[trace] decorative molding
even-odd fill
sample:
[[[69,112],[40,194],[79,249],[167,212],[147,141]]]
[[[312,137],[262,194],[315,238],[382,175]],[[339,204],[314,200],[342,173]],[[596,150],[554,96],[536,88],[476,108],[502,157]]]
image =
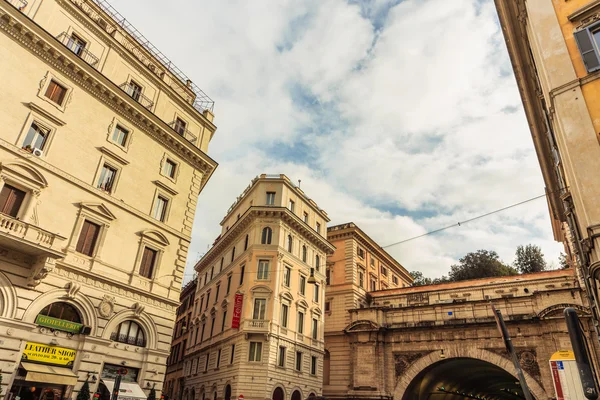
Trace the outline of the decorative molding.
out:
[[[583,17],[586,14],[593,11],[597,11],[600,5],[600,0],[593,0],[584,6],[577,9],[574,12],[567,16],[568,20],[572,22]]]
[[[114,312],[115,297],[113,296],[108,295],[104,295],[103,299],[100,303],[98,307],[98,314],[105,318],[110,318]]]
[[[49,120],[53,123],[59,126],[63,126],[67,124],[65,122],[42,108],[36,104],[32,102],[25,103],[25,105],[32,111],[44,117]]]
[[[178,194],[179,193],[175,190],[171,188],[162,182],[158,180],[154,180],[153,183],[161,189],[165,191],[174,196]]]
[[[138,302],[134,304],[133,303],[132,309],[134,310],[134,314],[139,317],[141,315],[145,308],[145,305],[142,304]]]
[[[538,383],[542,384],[541,373],[537,358],[537,353],[535,348],[514,348],[522,368],[526,372],[535,379]],[[495,354],[502,356],[502,357],[512,361],[512,359],[507,353],[506,349],[486,348],[484,350],[488,351]]]
[[[101,147],[96,147],[99,151],[113,159],[123,165],[128,165],[129,161],[117,154],[111,150],[103,146]]]
[[[65,288],[67,292],[67,298],[72,299],[76,297],[79,292],[81,288],[81,284],[73,282],[69,282],[65,287]]]
[[[94,203],[80,202],[79,207],[83,210],[85,210],[102,219],[108,221],[112,221],[116,219],[116,217],[104,204],[98,203]]]
[[[396,352],[393,353],[395,370],[395,374],[396,378],[397,378],[403,375],[409,367],[410,367],[418,360],[438,350],[428,350],[426,351],[418,351]]]

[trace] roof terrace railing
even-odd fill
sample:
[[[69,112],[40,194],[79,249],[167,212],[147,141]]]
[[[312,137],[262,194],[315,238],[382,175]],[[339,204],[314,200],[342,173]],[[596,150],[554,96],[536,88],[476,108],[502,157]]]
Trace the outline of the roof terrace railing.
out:
[[[99,59],[92,53],[81,44],[77,39],[65,32],[64,32],[57,36],[57,40],[58,40],[70,50],[91,66],[97,68],[98,63]]]
[[[25,0],[5,0],[14,7],[21,11],[27,6],[28,2]]]

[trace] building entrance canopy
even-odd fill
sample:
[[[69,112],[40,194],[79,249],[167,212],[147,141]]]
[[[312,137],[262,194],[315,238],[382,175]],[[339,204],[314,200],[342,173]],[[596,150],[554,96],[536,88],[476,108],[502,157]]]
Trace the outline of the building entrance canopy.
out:
[[[119,389],[119,393],[118,400],[143,400],[147,399],[147,397],[141,388],[137,383],[127,383],[121,382]],[[114,381],[106,380],[101,380],[104,384],[111,393],[113,392],[115,383]]]
[[[22,362],[20,366],[28,372],[25,378],[26,381],[56,384],[63,385],[75,385],[78,379],[76,374],[73,373],[70,369],[47,365]]]

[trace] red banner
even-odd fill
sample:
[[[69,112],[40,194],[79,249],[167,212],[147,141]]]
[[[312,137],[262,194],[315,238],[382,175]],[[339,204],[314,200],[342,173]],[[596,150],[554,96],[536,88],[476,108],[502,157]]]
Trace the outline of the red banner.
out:
[[[241,316],[242,312],[243,298],[243,294],[239,293],[236,293],[235,296],[233,313],[232,324],[232,328],[237,329],[239,329]]]

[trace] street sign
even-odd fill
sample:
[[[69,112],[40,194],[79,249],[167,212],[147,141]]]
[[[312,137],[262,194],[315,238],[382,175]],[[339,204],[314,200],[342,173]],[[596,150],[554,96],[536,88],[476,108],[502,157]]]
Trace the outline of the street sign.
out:
[[[551,355],[550,362],[550,366],[552,374],[553,382],[557,400],[585,400],[583,389],[579,376],[574,353],[571,351],[559,351]]]

